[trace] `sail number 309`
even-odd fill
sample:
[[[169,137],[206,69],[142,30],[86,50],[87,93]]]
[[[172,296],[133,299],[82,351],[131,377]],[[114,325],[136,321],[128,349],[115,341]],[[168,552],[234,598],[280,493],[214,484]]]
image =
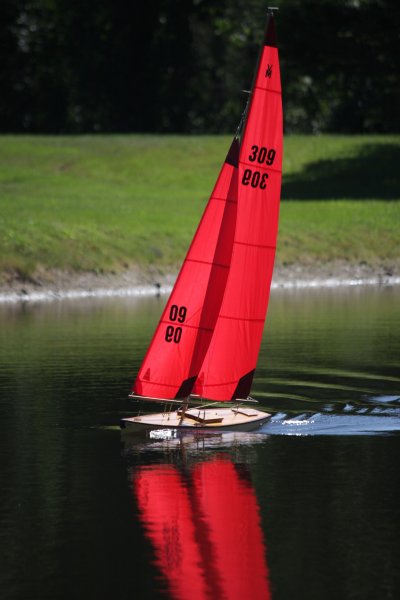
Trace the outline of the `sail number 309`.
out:
[[[261,189],[265,189],[267,184],[268,174],[266,173],[261,174],[259,171],[253,171],[250,169],[245,169],[242,179],[242,184],[246,186],[251,184],[251,187],[255,188],[259,187]]]
[[[170,309],[169,316],[169,320],[173,322],[183,323],[185,321],[187,312],[187,307],[183,306],[172,305]],[[166,327],[165,337],[165,341],[170,342],[178,343],[181,341],[182,333],[182,327],[170,325]]]
[[[256,145],[251,146],[251,152],[248,158],[252,162],[257,162],[260,164],[266,163],[269,167],[273,164],[276,154],[276,150],[272,148],[268,149],[265,147],[259,147]]]
[[[251,152],[248,157],[249,161],[270,166],[273,164],[276,154],[276,150],[272,148],[260,147],[254,144],[251,148]],[[246,186],[249,185],[254,188],[266,189],[268,174],[258,172],[248,168],[243,171],[242,184]]]

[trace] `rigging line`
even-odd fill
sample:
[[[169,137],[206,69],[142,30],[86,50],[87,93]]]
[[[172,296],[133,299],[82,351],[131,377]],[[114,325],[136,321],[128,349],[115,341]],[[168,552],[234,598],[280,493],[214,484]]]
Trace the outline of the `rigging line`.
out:
[[[235,134],[235,138],[239,140],[241,136],[243,128],[244,123],[247,116],[247,113],[249,105],[251,94],[252,93],[246,90],[242,90],[243,92],[248,94],[248,98],[245,107],[243,111]]]
[[[247,124],[247,120],[254,94],[256,86],[257,76],[261,64],[264,47],[263,43],[259,48],[258,58],[255,71],[254,71],[252,83],[250,92],[248,92],[248,98],[244,112],[242,116],[241,127],[242,125],[241,135],[243,139]],[[269,23],[269,17],[274,13],[267,11],[266,31]]]

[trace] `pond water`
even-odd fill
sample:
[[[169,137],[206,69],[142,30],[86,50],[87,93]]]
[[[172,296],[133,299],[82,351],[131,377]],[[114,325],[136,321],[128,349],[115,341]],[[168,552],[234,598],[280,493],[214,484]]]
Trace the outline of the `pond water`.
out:
[[[400,595],[399,489],[400,409],[400,287],[273,292],[264,338],[252,393],[274,417],[255,434],[188,435],[169,439],[121,437],[118,421],[134,409],[126,396],[166,298],[160,297],[31,302],[0,306],[0,587],[2,599],[113,598],[269,599],[395,599]]]

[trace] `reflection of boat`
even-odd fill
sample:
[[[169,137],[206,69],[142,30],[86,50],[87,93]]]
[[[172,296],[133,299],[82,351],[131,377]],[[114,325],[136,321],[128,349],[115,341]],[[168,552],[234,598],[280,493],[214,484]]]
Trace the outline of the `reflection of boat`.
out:
[[[158,428],[236,428],[246,430],[259,426],[269,418],[270,414],[242,404],[248,399],[256,365],[268,303],[275,251],[278,222],[282,160],[282,111],[280,73],[273,11],[269,8],[266,31],[248,104],[196,233],[134,384],[131,398],[166,403],[165,412],[122,419],[121,426],[135,430]],[[178,402],[179,410],[172,410],[172,402]],[[188,408],[195,402],[201,407]]]
[[[223,430],[219,431],[203,429],[189,429],[185,430],[163,429],[163,430],[151,430],[145,440],[141,436],[131,435],[123,435],[122,440],[123,454],[127,460],[136,463],[137,458],[141,456],[152,457],[158,461],[160,452],[165,460],[167,456],[169,460],[177,461],[198,459],[200,453],[205,459],[219,451],[231,452],[240,463],[249,464],[255,461],[255,446],[264,443],[269,436],[259,432],[243,432],[235,430]]]
[[[135,469],[133,476],[133,487],[139,510],[139,517],[154,550],[155,561],[163,576],[170,597],[176,599],[194,599],[223,598],[228,600],[248,598],[268,600],[270,596],[265,550],[257,500],[245,465],[236,466],[228,457],[220,458],[215,457],[207,461],[196,462],[184,475],[173,465],[153,465]]]

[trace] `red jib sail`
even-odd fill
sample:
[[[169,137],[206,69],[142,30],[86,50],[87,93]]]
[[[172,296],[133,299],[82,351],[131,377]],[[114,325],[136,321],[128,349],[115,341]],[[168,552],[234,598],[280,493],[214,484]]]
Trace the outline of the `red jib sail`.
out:
[[[190,394],[208,348],[217,319],[229,272],[236,221],[238,181],[237,177],[238,151],[238,142],[235,138],[232,144],[172,292],[163,313],[133,387],[134,393],[143,396],[168,399],[185,397]]]
[[[278,223],[282,160],[282,112],[279,62],[275,36],[274,16],[269,13],[265,37],[251,94],[249,107],[240,144],[236,138],[233,142],[195,236],[133,387],[135,393],[142,396],[170,399],[187,397],[192,392],[208,399],[223,401],[246,397],[249,393],[257,360],[268,303],[275,251]]]
[[[219,315],[208,351],[193,391],[204,397],[221,401],[248,397],[258,356],[267,309],[274,261],[278,224],[282,162],[282,110],[280,73],[273,14],[268,20],[265,38],[251,95],[250,104],[240,148],[237,223],[234,240],[230,271]]]

